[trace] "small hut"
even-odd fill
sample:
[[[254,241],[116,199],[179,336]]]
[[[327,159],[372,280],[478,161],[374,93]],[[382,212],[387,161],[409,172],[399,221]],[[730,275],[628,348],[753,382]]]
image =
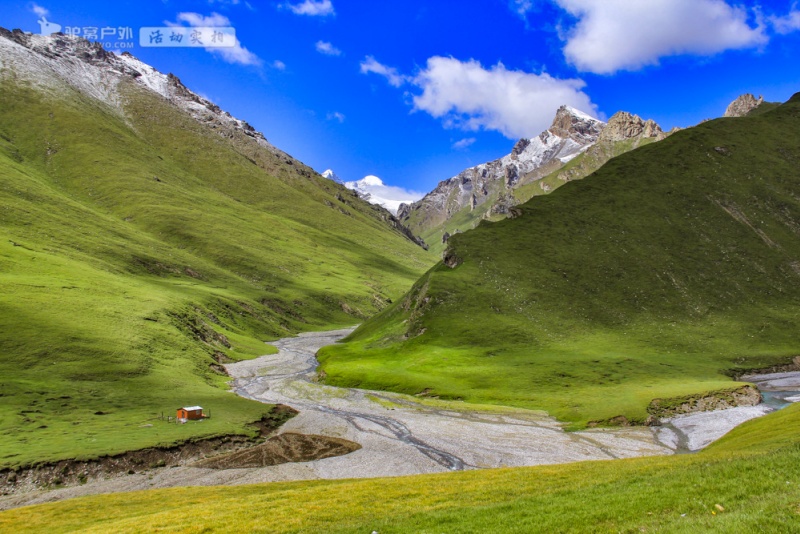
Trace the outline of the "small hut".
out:
[[[176,416],[179,422],[185,422],[191,420],[200,420],[206,417],[201,406],[191,406],[187,407],[178,408],[177,411]]]

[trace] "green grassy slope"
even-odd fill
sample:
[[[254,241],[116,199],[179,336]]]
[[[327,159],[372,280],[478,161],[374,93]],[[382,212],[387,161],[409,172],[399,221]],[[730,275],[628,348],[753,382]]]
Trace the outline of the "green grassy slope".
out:
[[[213,365],[269,352],[263,341],[295,332],[355,324],[404,292],[433,261],[424,251],[387,225],[383,213],[286,155],[261,148],[239,131],[226,139],[202,125],[159,96],[125,79],[120,84],[121,113],[64,85],[48,93],[9,76],[0,78],[0,383],[0,468],[62,458],[88,457],[208,435],[248,432],[244,424],[259,418],[269,407],[240,399],[226,391],[226,378]],[[187,404],[199,404],[212,411],[212,420],[181,426],[152,421],[154,416]]]
[[[324,348],[320,355],[329,383],[415,393],[427,390],[431,395],[544,409],[576,426],[621,415],[641,422],[651,400],[734,386],[723,370],[760,367],[786,361],[800,353],[800,132],[800,95],[788,103],[758,117],[714,120],[613,159],[593,175],[523,204],[521,217],[490,224],[451,238],[449,257],[455,268],[440,264],[429,271],[406,297],[357,329],[346,344]]]
[[[747,422],[704,451],[696,454],[510,469],[485,470],[389,479],[302,482],[230,487],[182,488],[90,497],[0,512],[0,529],[17,532],[134,532],[149,531],[190,532],[300,532],[353,533],[377,531],[381,533],[556,532],[797,532],[800,503],[800,406],[796,405],[763,418]]]
[[[494,222],[508,218],[508,213],[493,213],[492,210],[502,198],[502,205],[513,206],[526,202],[535,196],[548,194],[570,181],[582,179],[594,172],[611,159],[641,146],[656,142],[656,137],[627,139],[618,141],[600,141],[565,164],[556,160],[528,175],[512,190],[507,190],[501,183],[496,183],[482,204],[473,209],[468,206],[461,209],[445,219],[443,215],[436,219],[426,220],[427,213],[423,210],[414,210],[404,222],[412,231],[420,236],[429,246],[432,253],[441,256],[447,245],[441,241],[445,232],[451,235],[473,229],[484,220]],[[454,190],[453,195],[457,194],[459,190]]]

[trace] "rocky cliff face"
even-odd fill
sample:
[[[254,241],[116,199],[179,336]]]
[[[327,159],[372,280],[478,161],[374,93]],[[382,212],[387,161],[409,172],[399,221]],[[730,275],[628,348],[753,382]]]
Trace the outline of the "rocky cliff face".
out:
[[[653,119],[644,120],[637,115],[622,111],[613,115],[600,135],[596,143],[590,147],[569,168],[554,173],[558,180],[553,183],[541,182],[542,192],[549,192],[556,188],[560,183],[584,178],[595,171],[612,158],[634,149],[642,145],[661,140],[668,136]],[[522,197],[520,201],[526,200],[531,197]]]
[[[598,138],[598,143],[603,142],[614,142],[638,138],[662,138],[666,135],[657,123],[651,119],[645,121],[638,116],[621,110],[610,118],[606,127]]]
[[[606,124],[574,108],[563,106],[558,110],[550,128],[535,138],[519,140],[508,155],[496,160],[467,169],[447,180],[440,182],[434,190],[418,202],[401,205],[398,210],[398,218],[417,234],[424,235],[427,231],[443,224],[456,214],[466,209],[476,213],[477,218],[496,213],[502,213],[512,204],[510,191],[522,185],[537,180],[562,166],[595,143]]]
[[[726,117],[740,117],[745,116],[764,102],[763,96],[760,96],[756,99],[753,95],[748,93],[740,96],[731,103],[727,108],[723,116]]]

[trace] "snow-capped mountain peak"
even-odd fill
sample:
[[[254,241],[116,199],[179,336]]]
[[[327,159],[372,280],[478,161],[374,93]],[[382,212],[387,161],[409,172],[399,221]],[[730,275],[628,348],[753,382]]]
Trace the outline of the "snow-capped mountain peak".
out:
[[[572,115],[576,117],[584,120],[593,121],[597,121],[597,119],[577,109],[570,106],[564,105],[563,108]]]
[[[557,110],[551,126],[536,137],[520,139],[514,146],[511,153],[498,159],[469,168],[449,179],[439,183],[435,189],[418,202],[403,210],[404,220],[414,211],[422,211],[423,215],[419,218],[427,228],[442,224],[451,217],[465,208],[485,213],[489,211],[502,213],[513,200],[510,191],[515,188],[542,178],[587,150],[596,143],[606,124],[584,112],[565,105]]]
[[[401,187],[393,186],[385,184],[379,177],[373,175],[369,175],[360,180],[345,182],[344,185],[349,189],[356,191],[361,198],[373,204],[380,205],[396,216],[398,208],[402,204],[410,204],[422,198],[424,193],[407,190]]]
[[[328,169],[321,173],[321,175],[325,178],[331,180],[337,183],[342,184],[344,183],[335,172],[331,169]]]
[[[383,186],[384,184],[382,180],[378,177],[373,175],[369,175],[362,179],[357,182],[363,186]]]

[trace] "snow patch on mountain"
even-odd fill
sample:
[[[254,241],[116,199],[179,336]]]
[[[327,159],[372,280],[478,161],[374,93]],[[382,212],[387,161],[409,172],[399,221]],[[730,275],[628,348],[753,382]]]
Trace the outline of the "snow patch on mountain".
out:
[[[575,108],[570,106],[565,105],[561,107],[571,115],[582,120],[591,122],[599,120]]]
[[[337,183],[342,184],[344,183],[335,172],[331,169],[328,169],[321,173],[321,176],[325,178],[333,181]]]
[[[361,198],[373,204],[380,205],[396,216],[398,208],[402,204],[410,204],[422,198],[424,193],[410,190],[400,187],[385,184],[378,176],[370,175],[358,181],[349,181],[344,183],[346,188],[356,191]]]
[[[425,214],[422,219],[431,221],[435,224],[440,224],[467,206],[475,209],[491,199],[496,199],[498,195],[507,197],[509,191],[525,183],[537,180],[581,154],[596,143],[606,124],[588,114],[568,106],[560,106],[550,128],[536,137],[520,139],[509,154],[498,159],[469,168],[449,179],[441,182],[421,200],[403,211],[405,221],[412,211],[422,210]]]
[[[10,31],[0,27],[0,75],[26,81],[38,88],[59,96],[68,96],[71,90],[75,90],[104,104],[124,118],[124,99],[119,88],[120,83],[131,82],[164,98],[177,107],[187,112],[199,122],[213,129],[223,137],[231,137],[233,132],[237,131],[251,138],[257,144],[280,156],[290,157],[269,143],[262,133],[255,130],[252,126],[222,110],[216,104],[187,89],[175,75],[162,73],[126,52],[119,55],[106,51],[100,43],[91,42],[79,37],[57,33],[49,36],[26,33],[19,30]]]

